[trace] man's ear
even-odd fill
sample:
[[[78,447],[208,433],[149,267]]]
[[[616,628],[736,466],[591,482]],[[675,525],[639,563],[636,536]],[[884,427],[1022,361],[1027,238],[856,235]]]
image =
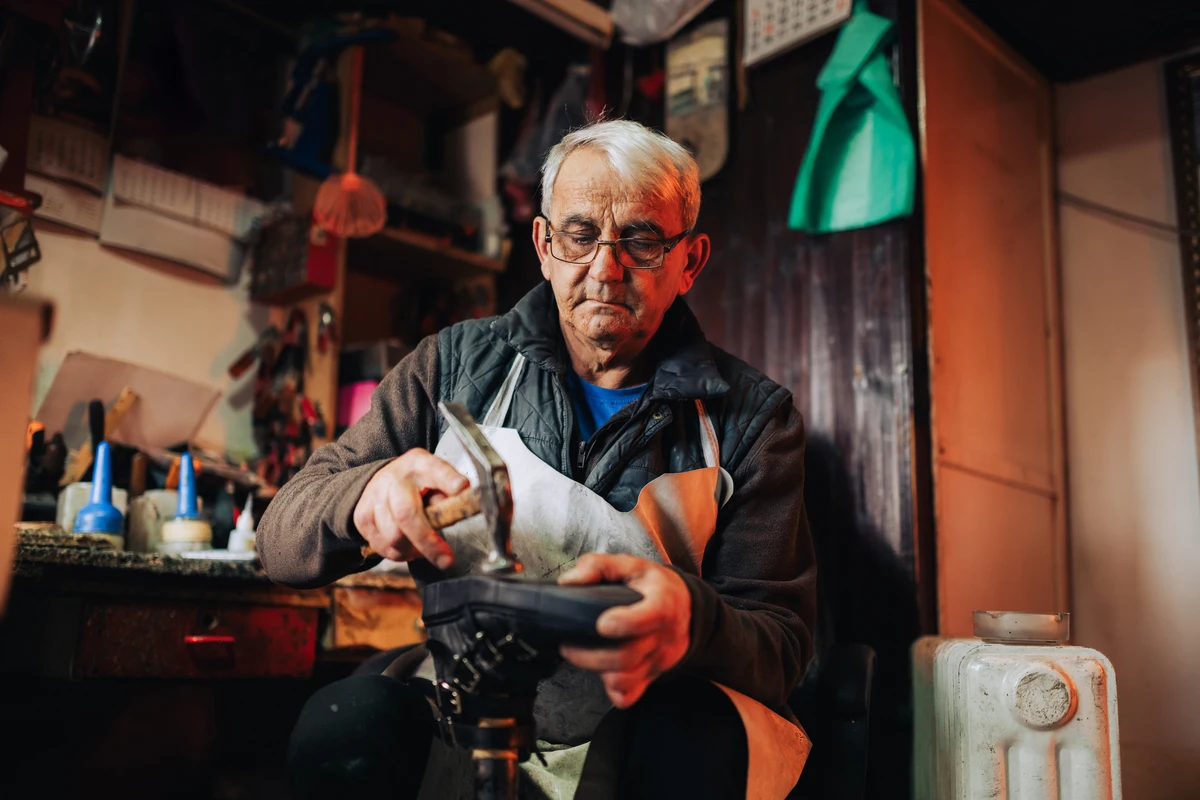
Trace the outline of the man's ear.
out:
[[[540,215],[533,219],[532,234],[533,244],[537,253],[543,276],[546,280],[550,280],[550,244],[546,240],[549,229],[548,221]]]
[[[680,278],[679,294],[686,294],[690,289],[708,261],[711,250],[711,243],[709,237],[702,232],[686,238],[680,245],[687,245],[686,256],[686,263]]]

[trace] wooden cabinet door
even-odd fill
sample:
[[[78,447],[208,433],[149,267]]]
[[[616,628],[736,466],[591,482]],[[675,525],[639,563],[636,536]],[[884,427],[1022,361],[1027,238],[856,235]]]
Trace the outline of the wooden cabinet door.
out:
[[[1067,611],[1069,601],[1063,457],[1059,303],[1053,207],[1051,86],[954,0],[921,0],[919,15],[919,66],[929,319],[939,627],[942,635],[971,635],[973,610]]]
[[[25,297],[13,297],[0,288],[0,328],[5,339],[4,347],[0,349],[0,617],[4,612],[16,549],[14,525],[21,517],[29,412],[39,347],[49,330],[50,306]]]

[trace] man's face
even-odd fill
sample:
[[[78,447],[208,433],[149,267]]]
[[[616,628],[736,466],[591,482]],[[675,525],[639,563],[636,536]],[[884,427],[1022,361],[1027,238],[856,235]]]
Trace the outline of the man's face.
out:
[[[655,334],[665,313],[677,296],[687,292],[708,259],[709,239],[700,233],[683,240],[665,255],[662,266],[652,269],[630,269],[619,264],[611,246],[600,246],[591,264],[568,263],[553,257],[545,238],[549,230],[575,233],[605,241],[641,235],[667,240],[685,230],[678,202],[664,202],[651,197],[628,196],[602,153],[580,148],[565,159],[555,180],[548,231],[546,219],[536,219],[533,234],[543,274],[552,284],[563,326],[579,337],[607,351],[638,350]]]

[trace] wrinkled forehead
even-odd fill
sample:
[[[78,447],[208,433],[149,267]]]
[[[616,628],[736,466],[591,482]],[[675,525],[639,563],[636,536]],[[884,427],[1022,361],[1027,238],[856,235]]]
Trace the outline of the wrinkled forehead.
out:
[[[618,231],[630,226],[647,227],[638,223],[651,222],[661,235],[673,235],[682,229],[682,204],[665,171],[657,175],[645,173],[623,177],[610,163],[603,153],[588,149],[580,149],[570,154],[563,162],[555,179],[550,210],[551,223],[559,227],[566,222],[590,221],[601,229],[608,227]]]

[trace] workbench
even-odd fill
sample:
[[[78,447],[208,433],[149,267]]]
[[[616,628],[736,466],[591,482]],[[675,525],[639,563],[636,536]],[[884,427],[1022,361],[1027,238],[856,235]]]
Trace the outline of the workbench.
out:
[[[193,560],[171,555],[117,551],[103,540],[92,541],[43,524],[18,526],[12,588],[0,627],[0,727],[19,734],[7,753],[11,767],[0,771],[0,797],[236,798],[288,798],[286,756],[288,737],[304,702],[327,683],[345,677],[375,651],[424,640],[418,591],[408,574],[369,572],[350,576],[330,586],[302,591],[273,584],[255,561]]]
[[[0,628],[0,670],[26,672],[54,678],[308,678],[318,660],[360,660],[371,652],[423,641],[419,593],[411,577],[405,574],[370,572],[349,576],[326,588],[298,590],[273,584],[256,561],[189,559],[173,555],[119,551],[48,526],[18,525],[18,543],[9,609]]]

